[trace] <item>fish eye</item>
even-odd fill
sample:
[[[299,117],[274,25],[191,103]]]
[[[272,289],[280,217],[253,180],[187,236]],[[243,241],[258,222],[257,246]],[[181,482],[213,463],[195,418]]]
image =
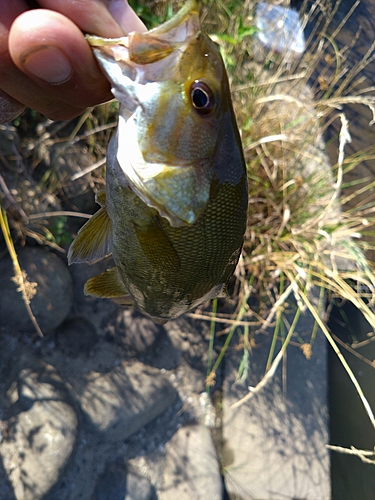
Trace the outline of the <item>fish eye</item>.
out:
[[[203,81],[195,80],[191,86],[190,92],[190,96],[192,104],[199,114],[203,115],[207,115],[212,113],[215,107],[215,98],[213,93],[209,86]]]

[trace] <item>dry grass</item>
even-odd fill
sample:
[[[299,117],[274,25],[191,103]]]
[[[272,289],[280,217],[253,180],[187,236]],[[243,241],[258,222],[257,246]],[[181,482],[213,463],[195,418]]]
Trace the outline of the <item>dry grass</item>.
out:
[[[1,147],[0,152],[0,199],[2,206],[6,209],[13,237],[18,244],[24,245],[30,239],[50,246],[57,251],[64,252],[71,241],[69,218],[74,217],[88,218],[87,213],[80,213],[80,207],[76,204],[78,199],[86,193],[92,193],[103,187],[104,182],[103,178],[106,148],[110,136],[117,122],[117,103],[108,103],[94,109],[90,109],[78,118],[64,122],[52,122],[30,110],[24,115],[10,124],[0,126]]]
[[[13,280],[17,287],[17,291],[21,292],[26,308],[27,312],[34,326],[37,333],[41,336],[43,336],[42,332],[30,307],[30,301],[37,292],[37,283],[31,282],[29,281],[26,273],[21,269],[11,235],[8,221],[6,213],[4,209],[0,206],[0,226],[7,248],[12,260],[14,271],[14,276]]]
[[[234,406],[242,405],[271,380],[291,340],[295,338],[307,358],[311,357],[317,326],[321,329],[349,375],[362,401],[370,421],[375,429],[374,414],[359,384],[326,325],[325,297],[339,298],[352,303],[361,311],[371,327],[375,329],[374,301],[375,297],[375,283],[374,266],[368,257],[374,249],[373,226],[375,221],[374,204],[372,197],[373,182],[363,178],[345,187],[346,175],[362,163],[374,158],[375,148],[356,152],[350,156],[345,155],[352,126],[345,114],[347,104],[358,104],[370,110],[374,119],[375,104],[374,87],[364,87],[362,73],[374,59],[373,45],[351,66],[346,63],[360,35],[354,36],[350,45],[340,49],[336,41],[353,12],[354,7],[332,33],[327,34],[339,2],[333,7],[318,0],[301,19],[315,18],[315,29],[303,57],[292,64],[271,53],[260,63],[253,59],[253,37],[241,35],[238,12],[228,18],[224,5],[216,18],[218,39],[229,66],[234,104],[241,133],[248,169],[250,203],[248,225],[242,258],[236,272],[238,283],[238,301],[233,315],[209,316],[212,321],[222,324],[227,320],[225,331],[228,335],[221,354],[210,374],[212,378],[238,325],[244,328],[242,339],[245,360],[257,340],[257,333],[268,331],[273,337],[264,377],[256,387],[249,387],[249,394]],[[295,335],[299,318],[306,309],[311,313],[316,325],[308,341]],[[323,132],[333,124],[337,131],[335,164],[331,165],[323,140]],[[244,9],[248,17],[242,15],[243,23],[254,23],[250,2],[245,2]],[[230,26],[228,32],[233,43],[220,36],[220,26]],[[291,301],[297,304],[292,321],[287,319]],[[257,297],[258,306],[252,309],[249,304],[249,297]],[[238,379],[246,380],[243,365],[239,370]],[[281,346],[276,353],[278,341]]]

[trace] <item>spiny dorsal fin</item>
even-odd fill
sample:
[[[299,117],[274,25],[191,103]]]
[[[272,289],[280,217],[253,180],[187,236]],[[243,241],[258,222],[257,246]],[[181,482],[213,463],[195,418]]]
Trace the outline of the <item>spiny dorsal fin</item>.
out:
[[[77,236],[71,245],[68,252],[68,264],[76,263],[93,262],[101,259],[108,255],[112,252],[112,230],[111,223],[104,205],[89,219],[78,232]]]
[[[129,294],[119,275],[117,267],[114,267],[101,274],[93,277],[89,279],[86,283],[84,287],[84,294],[102,298],[122,298]]]

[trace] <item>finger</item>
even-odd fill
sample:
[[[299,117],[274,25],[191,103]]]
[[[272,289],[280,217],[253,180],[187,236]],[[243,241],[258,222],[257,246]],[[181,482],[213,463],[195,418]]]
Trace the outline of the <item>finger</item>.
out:
[[[24,105],[31,107],[47,115],[56,119],[60,119],[61,110],[63,110],[62,117],[70,117],[78,115],[82,110],[62,104],[62,102],[54,97],[49,95],[42,88],[32,81],[15,66],[10,56],[8,49],[8,39],[10,27],[15,18],[27,9],[26,3],[21,0],[13,0],[10,2],[7,0],[0,0],[0,12],[1,16],[0,31],[0,75],[1,103],[0,118],[3,122],[8,121],[18,115],[22,110]]]
[[[26,6],[22,0],[15,0],[11,2],[0,0],[1,23],[0,24],[0,50],[0,66],[1,70],[0,75],[0,84],[1,82],[1,75],[5,74],[7,65],[5,61],[9,60],[9,55],[7,49],[7,43],[9,27],[18,15],[25,10]],[[1,90],[1,84],[0,86],[0,123],[5,123],[12,120],[18,116],[24,111],[25,107],[23,104],[14,99],[8,94]]]
[[[10,27],[14,20],[23,12],[27,9],[27,5],[24,1],[20,0],[14,0],[10,3],[9,0],[0,0],[0,12],[1,16],[0,29],[0,39],[1,47],[6,47],[7,38]]]
[[[148,31],[146,27],[133,10],[129,5],[127,1],[123,0],[109,0],[109,9],[112,15],[126,35],[134,31],[143,32]]]
[[[0,90],[0,123],[2,124],[10,121],[14,119],[20,115],[24,110],[25,106],[20,103],[4,92]]]
[[[19,102],[23,104],[51,117],[57,112],[62,105],[61,101],[49,95],[41,88],[29,79],[29,78],[16,68],[9,55],[6,59],[3,55],[1,59],[0,85],[5,101],[9,95],[11,103]],[[54,118],[58,120],[63,118]],[[65,108],[64,115],[67,110]]]
[[[63,120],[72,118],[82,113],[83,109],[81,106],[74,106],[62,101],[55,96],[48,93],[41,87],[33,82],[28,77],[15,67],[9,55],[8,61],[2,58],[2,70],[0,73],[0,85],[3,97],[9,103],[4,103],[4,112],[19,101],[21,110],[22,105],[27,106],[43,114],[53,120]],[[19,114],[18,112],[13,115],[9,115],[3,117],[0,111],[1,116],[0,120],[4,122],[8,121],[14,118]]]
[[[146,28],[130,7],[126,0],[40,0],[39,3],[43,8],[54,10],[73,20],[78,27],[85,33],[111,38],[122,36],[132,31],[145,31]]]
[[[97,104],[111,98],[109,85],[98,67],[91,50],[79,28],[71,21],[64,16],[56,12],[39,9],[29,11],[22,14],[13,23],[9,36],[9,51],[15,66],[45,91],[49,107],[51,98],[60,102],[65,102],[69,107],[81,109]],[[18,100],[28,104],[27,99],[28,89],[19,86],[10,94]],[[64,115],[65,111],[61,110],[60,116]]]
[[[90,50],[88,55],[87,46],[80,33],[71,31],[72,26],[62,25],[45,15],[45,11],[36,11],[41,15],[38,22],[28,22],[31,18],[23,17],[12,27],[11,50],[15,66],[7,50],[1,50],[6,47],[9,28],[14,19],[28,7],[23,0],[0,0],[1,23],[0,24],[0,88],[13,98],[11,103],[7,103],[6,93],[2,99],[3,109],[14,106],[17,101],[30,107],[55,120],[71,118],[82,112],[84,108],[110,99],[109,86],[97,67]],[[39,4],[56,10],[71,18],[82,31],[107,37],[116,37],[132,31],[145,31],[144,25],[130,8],[125,0],[39,0]],[[41,47],[42,33],[46,42],[45,47]],[[73,66],[69,73],[69,62]],[[18,110],[23,109],[20,103]],[[29,65],[27,69],[27,58]]]

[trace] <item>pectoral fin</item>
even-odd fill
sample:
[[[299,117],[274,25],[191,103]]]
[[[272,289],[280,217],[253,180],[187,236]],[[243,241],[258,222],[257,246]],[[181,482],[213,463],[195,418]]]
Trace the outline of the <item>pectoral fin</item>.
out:
[[[177,272],[180,267],[180,261],[171,241],[159,222],[157,217],[154,217],[149,224],[140,226],[134,223],[135,231],[139,242],[146,257],[154,268],[168,271]]]
[[[117,267],[114,267],[97,276],[90,278],[86,283],[84,287],[84,294],[102,298],[108,298],[123,299],[129,296],[132,304],[132,300],[127,290],[120,277]]]
[[[108,255],[112,252],[112,231],[111,222],[108,216],[105,206],[105,192],[99,192],[96,197],[97,202],[103,205],[84,225],[79,231],[76,238],[71,245],[68,252],[68,264],[76,263],[93,262],[101,259]]]

